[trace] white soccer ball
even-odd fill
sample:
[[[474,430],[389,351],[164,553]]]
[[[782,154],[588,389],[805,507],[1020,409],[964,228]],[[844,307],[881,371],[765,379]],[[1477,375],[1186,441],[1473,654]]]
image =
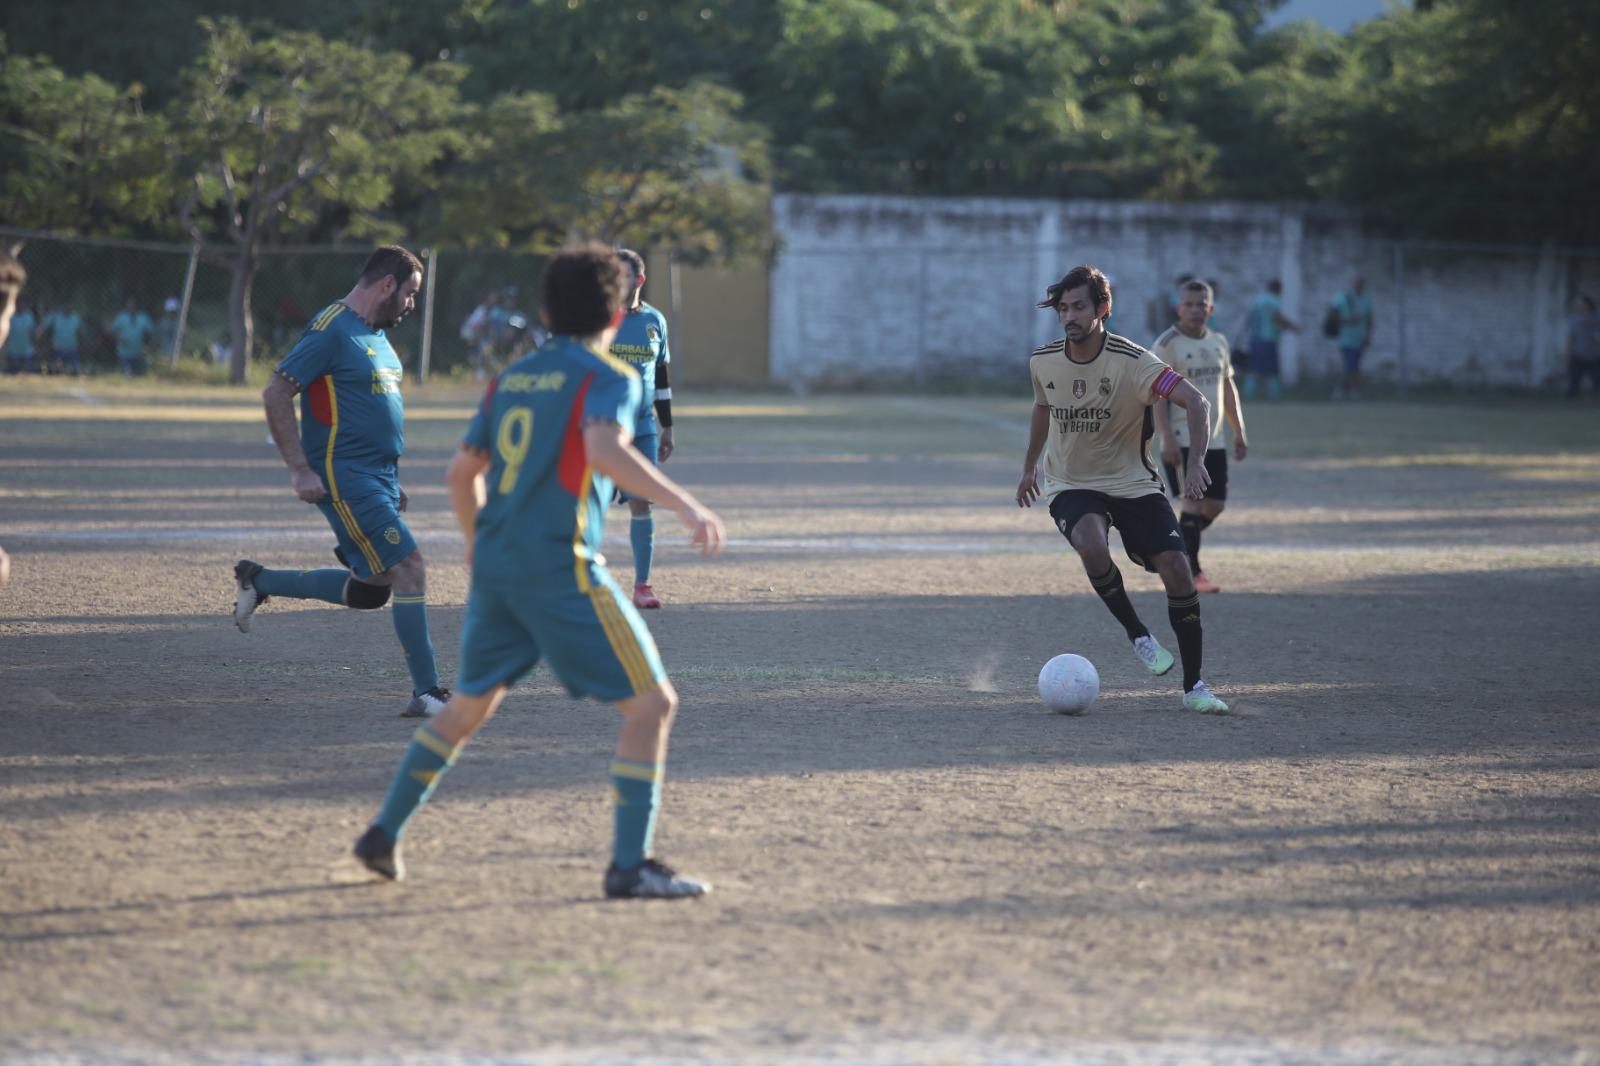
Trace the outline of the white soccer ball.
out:
[[[1055,656],[1044,665],[1038,677],[1038,691],[1043,702],[1055,712],[1065,714],[1083,714],[1100,692],[1100,682],[1096,668],[1089,660],[1079,655],[1067,653]]]

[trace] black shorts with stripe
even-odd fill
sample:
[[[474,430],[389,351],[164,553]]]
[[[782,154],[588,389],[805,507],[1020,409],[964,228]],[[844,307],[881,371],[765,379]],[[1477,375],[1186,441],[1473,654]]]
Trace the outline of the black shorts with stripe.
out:
[[[1204,465],[1211,479],[1203,498],[1221,502],[1227,500],[1228,474],[1228,461],[1226,448],[1211,448],[1206,451]],[[1180,467],[1163,462],[1163,467],[1171,494],[1176,498],[1181,498],[1183,493],[1182,470],[1186,469],[1190,450],[1185,446],[1181,451]]]
[[[1125,551],[1131,561],[1149,571],[1156,572],[1152,559],[1163,551],[1183,551],[1183,542],[1173,510],[1165,495],[1159,492],[1135,498],[1121,498],[1090,490],[1065,490],[1055,495],[1050,504],[1050,513],[1062,535],[1070,539],[1073,530],[1086,514],[1100,514],[1119,531]]]

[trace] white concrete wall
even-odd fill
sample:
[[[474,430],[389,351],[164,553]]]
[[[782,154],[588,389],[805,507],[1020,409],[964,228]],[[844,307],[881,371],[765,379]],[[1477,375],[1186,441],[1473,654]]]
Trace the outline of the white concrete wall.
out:
[[[1405,313],[1404,344],[1409,382],[1542,385],[1563,373],[1559,354],[1567,297],[1576,286],[1594,283],[1600,261],[1516,251],[1484,252],[1405,250],[1403,286],[1394,244],[1349,212],[1271,204],[1119,202],[780,195],[773,202],[780,252],[771,276],[771,380],[780,385],[912,382],[1018,375],[1031,349],[1058,334],[1054,317],[1033,307],[1049,284],[1077,262],[1092,262],[1113,278],[1114,331],[1148,345],[1162,326],[1156,314],[1181,272],[1197,274],[1219,285],[1219,325],[1228,335],[1241,334],[1245,306],[1271,276],[1283,281],[1286,312],[1303,327],[1282,346],[1285,378],[1328,379],[1338,371],[1338,350],[1319,333],[1325,304],[1358,273],[1366,275],[1375,306],[1375,339],[1365,366],[1371,378],[1394,381],[1400,374],[1402,302]]]

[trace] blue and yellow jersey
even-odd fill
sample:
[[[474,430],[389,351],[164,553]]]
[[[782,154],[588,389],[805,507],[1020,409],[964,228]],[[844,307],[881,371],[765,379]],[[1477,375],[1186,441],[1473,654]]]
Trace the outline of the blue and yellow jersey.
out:
[[[382,331],[371,326],[340,302],[316,314],[295,346],[278,365],[276,369],[301,387],[301,439],[309,464],[323,476],[332,492],[339,471],[393,477],[404,447],[401,363]]]
[[[584,346],[570,336],[556,336],[534,353],[512,364],[491,383],[464,437],[464,445],[490,454],[487,503],[478,516],[473,569],[510,578],[553,580],[575,575],[579,591],[590,589],[589,564],[603,561],[600,556],[604,518],[614,490],[611,480],[589,466],[583,439],[583,426],[593,420],[611,421],[627,429],[635,423],[641,403],[640,374],[629,364]]]
[[[636,437],[657,433],[653,402],[655,398],[657,366],[671,362],[666,320],[659,310],[647,303],[641,303],[638,309],[626,312],[611,347],[611,354],[634,367],[639,372],[642,388],[642,400],[634,431]]]

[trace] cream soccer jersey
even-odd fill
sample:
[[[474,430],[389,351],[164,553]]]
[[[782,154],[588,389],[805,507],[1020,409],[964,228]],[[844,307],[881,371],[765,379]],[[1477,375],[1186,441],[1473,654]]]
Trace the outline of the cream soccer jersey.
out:
[[[1190,337],[1175,326],[1168,329],[1158,338],[1152,350],[1155,355],[1180,373],[1196,387],[1207,400],[1211,406],[1210,449],[1224,448],[1223,427],[1225,422],[1224,395],[1226,382],[1232,378],[1231,352],[1224,334],[1207,328],[1200,338]],[[1173,409],[1170,420],[1175,442],[1181,449],[1190,446],[1186,414],[1180,409]]]
[[[1041,493],[1046,502],[1068,488],[1090,490],[1121,498],[1136,498],[1165,491],[1148,450],[1154,427],[1151,405],[1156,398],[1168,396],[1183,378],[1150,352],[1120,336],[1107,334],[1100,352],[1086,364],[1069,359],[1064,337],[1035,350],[1029,364],[1036,405],[1050,407],[1050,425],[1042,462]]]

